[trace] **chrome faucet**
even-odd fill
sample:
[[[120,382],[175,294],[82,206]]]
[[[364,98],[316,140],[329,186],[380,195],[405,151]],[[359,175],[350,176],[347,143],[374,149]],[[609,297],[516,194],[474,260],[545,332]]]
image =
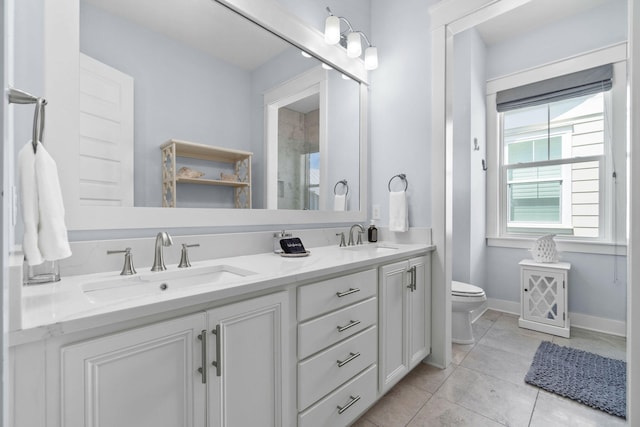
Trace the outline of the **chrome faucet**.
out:
[[[123,250],[108,250],[107,253],[108,255],[121,253],[125,253],[124,260],[124,264],[120,275],[133,275],[137,273],[133,265],[131,249],[132,248],[128,247]]]
[[[354,228],[359,228],[357,239],[357,243],[355,243],[359,245],[362,244],[362,235],[365,231],[363,226],[359,224],[356,223],[350,227],[349,234],[348,246],[354,246],[353,233]]]
[[[167,269],[164,263],[163,252],[163,247],[171,246],[173,243],[171,236],[166,232],[158,232],[155,243],[155,252],[153,265],[150,271],[163,271]]]

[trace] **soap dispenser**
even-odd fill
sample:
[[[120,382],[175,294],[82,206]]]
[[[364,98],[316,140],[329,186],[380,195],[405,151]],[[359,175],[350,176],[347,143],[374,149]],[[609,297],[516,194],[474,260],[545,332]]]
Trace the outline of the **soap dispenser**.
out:
[[[369,225],[368,232],[368,241],[374,243],[372,242],[377,242],[378,238],[378,231],[376,227],[375,228],[374,220],[371,220],[370,227]]]

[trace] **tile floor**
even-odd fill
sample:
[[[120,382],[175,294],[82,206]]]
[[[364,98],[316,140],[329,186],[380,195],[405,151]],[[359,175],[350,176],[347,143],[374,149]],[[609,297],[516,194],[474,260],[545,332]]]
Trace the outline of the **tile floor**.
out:
[[[495,426],[565,427],[570,426],[588,427],[621,426],[628,425],[623,419],[541,390],[523,382],[539,343],[544,340],[589,351],[617,359],[625,359],[626,342],[624,338],[572,328],[570,340],[517,327],[517,316],[488,310],[473,325],[476,343],[472,345],[453,345],[453,362],[445,371],[425,364],[420,364],[394,387],[374,406],[367,411],[353,426],[358,427],[433,426],[468,426],[472,427]]]

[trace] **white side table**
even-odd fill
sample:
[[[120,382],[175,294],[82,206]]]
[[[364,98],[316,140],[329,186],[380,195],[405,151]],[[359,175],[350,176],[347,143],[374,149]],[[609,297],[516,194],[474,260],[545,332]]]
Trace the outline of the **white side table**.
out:
[[[521,267],[521,316],[518,322],[519,326],[525,328],[569,338],[570,334],[570,323],[568,313],[568,300],[567,296],[568,284],[568,275],[571,265],[565,262],[549,263],[541,263],[530,260],[524,260],[519,263]]]

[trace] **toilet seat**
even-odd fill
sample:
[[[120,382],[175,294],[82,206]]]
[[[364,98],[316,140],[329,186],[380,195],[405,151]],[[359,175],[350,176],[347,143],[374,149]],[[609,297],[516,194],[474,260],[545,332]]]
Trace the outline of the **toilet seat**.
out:
[[[462,297],[480,297],[485,295],[484,290],[481,288],[464,282],[452,281],[452,295]]]

